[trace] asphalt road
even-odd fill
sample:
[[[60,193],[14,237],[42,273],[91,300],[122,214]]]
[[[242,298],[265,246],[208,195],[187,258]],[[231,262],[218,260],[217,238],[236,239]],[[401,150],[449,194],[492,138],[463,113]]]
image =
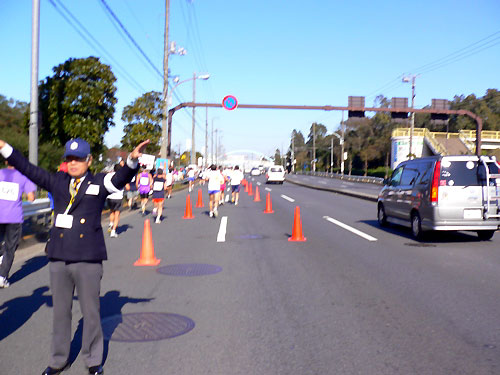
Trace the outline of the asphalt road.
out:
[[[203,191],[205,208],[195,208],[197,194],[192,194],[194,220],[183,220],[187,191],[178,193],[166,203],[166,219],[160,224],[151,223],[156,257],[162,259],[159,267],[133,267],[140,253],[144,219],[136,212],[124,215],[118,239],[107,239],[109,259],[105,264],[101,296],[102,322],[109,322],[110,317],[123,317],[123,322],[106,329],[113,336],[106,346],[105,374],[245,374],[370,374],[500,374],[500,270],[499,233],[491,241],[479,242],[475,234],[433,234],[423,242],[413,242],[408,229],[399,227],[380,228],[376,221],[375,202],[286,183],[282,185],[264,185],[262,176],[254,179],[253,186],[260,182],[261,203],[244,193],[238,206],[225,204],[216,220],[208,217],[206,187]],[[11,273],[12,287],[0,291],[0,371],[2,375],[39,374],[47,364],[52,316],[46,261],[39,249],[31,248],[19,254]],[[85,374],[85,369],[79,355],[81,333],[79,305],[75,300],[74,315],[73,365],[65,374]],[[307,242],[289,242],[296,205],[300,207],[302,227]],[[186,321],[192,325],[173,338],[151,341],[167,325],[172,332],[181,332]],[[139,341],[117,341],[121,335],[146,332]],[[263,214],[268,188],[272,198],[273,214]],[[166,266],[182,271],[177,276],[158,273],[157,269]],[[144,313],[168,313],[167,319],[159,323]],[[122,329],[133,313],[143,313],[141,319]],[[227,221],[225,236],[220,226]],[[198,276],[184,276],[198,271]]]

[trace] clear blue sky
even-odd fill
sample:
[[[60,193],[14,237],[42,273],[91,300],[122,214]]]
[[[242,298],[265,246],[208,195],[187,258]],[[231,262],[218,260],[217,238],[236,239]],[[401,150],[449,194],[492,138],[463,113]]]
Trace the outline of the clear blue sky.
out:
[[[347,105],[349,95],[366,96],[366,104],[371,106],[376,95],[382,94],[388,97],[411,97],[411,84],[400,82],[403,74],[419,74],[416,83],[416,108],[430,104],[432,98],[453,99],[454,95],[484,95],[488,88],[500,88],[500,0],[426,0],[416,1],[254,0],[250,1],[192,0],[170,0],[170,38],[188,51],[186,56],[170,56],[170,71],[182,80],[191,78],[194,73],[210,73],[210,80],[196,82],[197,102],[220,103],[225,95],[232,94],[243,104]],[[107,15],[100,0],[52,0],[62,12],[60,1],[106,50],[92,48],[58,13],[50,0],[41,0],[39,80],[52,74],[52,68],[71,57],[97,56],[112,68],[117,78],[116,126],[104,137],[108,146],[119,144],[123,133],[122,109],[146,91],[162,90],[162,77],[146,63],[138,51],[119,33]],[[312,122],[322,122],[330,132],[338,128],[341,117],[339,112],[262,110],[239,109],[231,112],[220,109],[209,109],[208,124],[220,129],[224,150],[251,149],[271,155],[276,148],[287,150],[292,129],[301,130],[307,138]],[[31,1],[1,0],[0,5],[1,57],[0,62],[0,94],[17,100],[30,101]],[[163,72],[163,54],[165,11],[165,0],[105,0],[158,70]],[[191,110],[183,110],[174,116],[172,146],[183,151],[191,134]],[[200,151],[205,143],[205,108],[196,110],[196,146]],[[185,82],[174,91],[185,101],[192,100],[192,82]]]

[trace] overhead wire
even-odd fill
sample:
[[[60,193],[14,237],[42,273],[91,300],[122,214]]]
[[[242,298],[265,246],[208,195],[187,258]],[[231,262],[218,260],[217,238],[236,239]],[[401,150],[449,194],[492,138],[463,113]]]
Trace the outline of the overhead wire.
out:
[[[119,73],[129,85],[141,93],[147,92],[133,77],[106,49],[78,20],[61,2],[60,0],[48,0],[54,8],[66,21],[84,40],[90,47],[103,54],[115,64]],[[63,9],[67,14],[63,13],[59,7]],[[75,26],[75,22],[77,26]]]
[[[148,63],[158,75],[162,78],[163,78],[163,72],[160,71],[153,63],[138,44],[122,23],[108,5],[105,0],[100,0],[101,2],[105,7],[107,11],[112,16],[115,21],[123,31],[137,49]]]

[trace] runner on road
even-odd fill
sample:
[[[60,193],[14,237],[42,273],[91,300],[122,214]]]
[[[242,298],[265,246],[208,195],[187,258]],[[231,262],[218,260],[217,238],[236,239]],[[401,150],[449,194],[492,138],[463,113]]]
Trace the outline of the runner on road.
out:
[[[209,217],[217,217],[218,213],[217,208],[218,208],[220,188],[224,180],[222,174],[218,171],[216,165],[212,164],[209,171],[207,173],[208,184],[209,204]]]
[[[165,194],[166,182],[162,169],[161,168],[157,170],[157,173],[153,179],[152,188],[153,192],[152,196],[154,207],[153,212],[157,214],[155,222],[157,224],[161,223],[161,219]]]
[[[109,226],[108,230],[110,233],[110,237],[114,238],[118,237],[116,230],[120,220],[120,210],[122,205],[123,197],[123,190],[119,190],[112,193],[107,197],[107,203],[110,210],[109,222]],[[115,164],[114,169],[113,175],[121,168],[121,164]]]
[[[136,179],[136,185],[140,194],[142,215],[145,216],[145,209],[148,201],[150,189],[153,179],[150,173],[149,173],[144,166],[141,172]]]
[[[243,180],[244,176],[239,167],[237,164],[231,174],[231,179],[230,179],[232,191],[232,199],[231,201],[236,205],[238,205],[240,188],[241,181]]]

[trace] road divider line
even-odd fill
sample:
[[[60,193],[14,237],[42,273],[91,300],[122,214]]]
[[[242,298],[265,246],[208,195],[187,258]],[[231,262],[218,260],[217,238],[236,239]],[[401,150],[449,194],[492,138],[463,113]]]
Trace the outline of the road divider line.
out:
[[[377,241],[377,238],[373,237],[350,226],[332,218],[328,216],[323,216],[323,218],[330,222],[339,226],[363,238],[369,241]]]
[[[262,184],[259,182],[257,182],[257,185],[260,186]]]
[[[225,242],[226,232],[228,216],[223,216],[221,219],[221,221],[218,234],[217,237],[217,242]]]
[[[265,190],[270,192],[273,190],[271,189],[267,187],[266,186]]]
[[[280,195],[282,198],[290,202],[295,202],[295,199],[294,199],[282,194],[283,195]]]

